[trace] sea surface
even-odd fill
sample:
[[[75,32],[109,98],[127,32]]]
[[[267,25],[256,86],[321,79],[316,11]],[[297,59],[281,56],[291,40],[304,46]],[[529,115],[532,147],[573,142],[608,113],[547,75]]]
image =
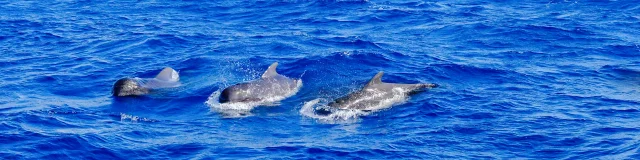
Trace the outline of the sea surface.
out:
[[[632,0],[550,0],[515,1],[509,0],[427,1],[160,1],[149,0],[129,1],[34,1],[10,0],[0,1],[0,159],[361,159],[640,159],[640,3]],[[379,71],[385,71],[382,81],[397,83],[437,83],[440,87],[419,93],[389,107],[364,114],[330,117],[316,117],[306,106],[327,102],[359,89]],[[220,90],[231,85],[259,78],[272,62],[279,62],[278,72],[288,77],[303,79],[298,93],[277,103],[253,108],[245,114],[225,115],[210,104]],[[111,95],[112,86],[118,79],[128,77],[153,78],[163,67],[172,67],[180,73],[181,86],[143,97],[116,98]]]

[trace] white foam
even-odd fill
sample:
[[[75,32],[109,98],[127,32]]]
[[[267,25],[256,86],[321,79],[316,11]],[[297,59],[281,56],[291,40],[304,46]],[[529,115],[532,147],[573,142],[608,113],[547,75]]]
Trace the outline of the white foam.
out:
[[[155,122],[156,120],[146,118],[127,114],[124,113],[120,113],[121,117],[121,121],[125,121],[129,120],[133,122],[143,121],[146,122]]]
[[[281,100],[283,100],[294,95],[299,91],[302,86],[302,80],[298,80],[295,88],[291,89],[287,89],[286,87],[281,87],[286,90],[286,95],[269,97],[260,101],[254,102],[243,102],[223,103],[219,103],[219,98],[222,90],[217,90],[210,95],[205,103],[207,105],[212,109],[217,112],[219,112],[226,116],[231,117],[245,117],[251,115],[250,111],[254,108],[258,106],[277,106]]]
[[[315,108],[320,107],[328,107],[325,102],[321,103],[319,102],[322,101],[326,101],[326,100],[319,98],[304,103],[304,104],[299,113],[303,115],[311,118],[318,119],[323,121],[332,123],[335,122],[340,122],[350,120],[355,120],[360,116],[367,115],[371,112],[368,112],[360,110],[350,110],[352,109],[345,110],[341,109],[337,109],[331,112],[330,114],[326,115],[319,115],[315,113]]]

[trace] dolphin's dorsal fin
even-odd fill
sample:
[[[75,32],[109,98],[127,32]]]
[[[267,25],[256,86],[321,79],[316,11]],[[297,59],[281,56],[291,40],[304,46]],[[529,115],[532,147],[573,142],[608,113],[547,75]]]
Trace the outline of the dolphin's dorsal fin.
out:
[[[179,81],[179,76],[178,72],[173,69],[169,67],[165,67],[155,78],[159,80],[170,81]]]
[[[380,84],[382,83],[381,79],[384,73],[382,72],[384,71],[381,71],[379,72],[369,81],[365,87],[366,87],[376,84]]]
[[[261,77],[264,78],[266,78],[278,75],[278,73],[276,71],[277,65],[278,67],[278,62],[274,62],[274,63],[270,65],[266,71],[265,71]]]

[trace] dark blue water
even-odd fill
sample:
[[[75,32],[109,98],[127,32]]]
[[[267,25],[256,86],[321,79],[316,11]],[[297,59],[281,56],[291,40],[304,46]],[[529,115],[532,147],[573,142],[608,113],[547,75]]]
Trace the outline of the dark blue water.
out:
[[[461,2],[313,1],[248,2],[225,1],[212,2],[192,1],[159,2],[158,1],[0,1],[0,130],[0,159],[125,159],[138,158],[161,159],[245,158],[268,159],[282,158],[440,159],[502,159],[519,158],[542,159],[640,159],[640,3],[631,0],[611,1],[527,1],[481,0]],[[441,87],[415,95],[401,104],[366,115],[335,121],[307,116],[301,112],[305,103],[318,99],[335,99],[360,88],[379,71],[385,71],[383,81],[401,83],[437,82]],[[298,93],[274,106],[258,107],[242,117],[226,117],[205,104],[211,94],[229,85],[257,78],[274,61],[279,61],[278,72],[289,77],[302,77],[303,85]],[[180,71],[182,86],[163,93],[135,98],[113,98],[110,89],[116,80],[125,77],[152,77],[167,65]]]

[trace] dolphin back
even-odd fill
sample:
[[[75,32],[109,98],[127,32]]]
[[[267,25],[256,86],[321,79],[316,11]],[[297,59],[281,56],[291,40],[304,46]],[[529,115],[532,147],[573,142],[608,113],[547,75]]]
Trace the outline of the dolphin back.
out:
[[[411,84],[389,83],[382,82],[381,79],[384,73],[381,71],[376,74],[361,90],[351,93],[343,97],[341,97],[328,104],[331,107],[342,109],[353,109],[366,110],[379,108],[383,108],[387,105],[392,105],[392,103],[388,103],[388,101],[400,101],[409,95],[417,93],[424,90],[433,88],[439,85],[431,83]]]
[[[286,98],[296,93],[301,85],[301,81],[298,79],[294,79],[281,75],[276,72],[276,69],[278,65],[278,62],[275,62],[269,66],[269,67],[260,78],[252,81],[238,84],[225,88],[222,92],[219,99],[219,103],[234,102],[250,102],[273,101]]]
[[[439,85],[431,83],[413,84],[389,83],[382,82],[382,80],[381,79],[384,73],[385,72],[380,71],[367,83],[363,89],[389,90],[397,88],[402,89],[408,92],[424,89],[429,89],[434,88],[438,86]]]
[[[114,85],[112,91],[112,96],[138,96],[148,94],[151,90],[155,89],[176,87],[180,85],[178,72],[173,69],[169,67],[165,67],[161,72],[157,74],[155,78],[124,78],[117,81]]]

